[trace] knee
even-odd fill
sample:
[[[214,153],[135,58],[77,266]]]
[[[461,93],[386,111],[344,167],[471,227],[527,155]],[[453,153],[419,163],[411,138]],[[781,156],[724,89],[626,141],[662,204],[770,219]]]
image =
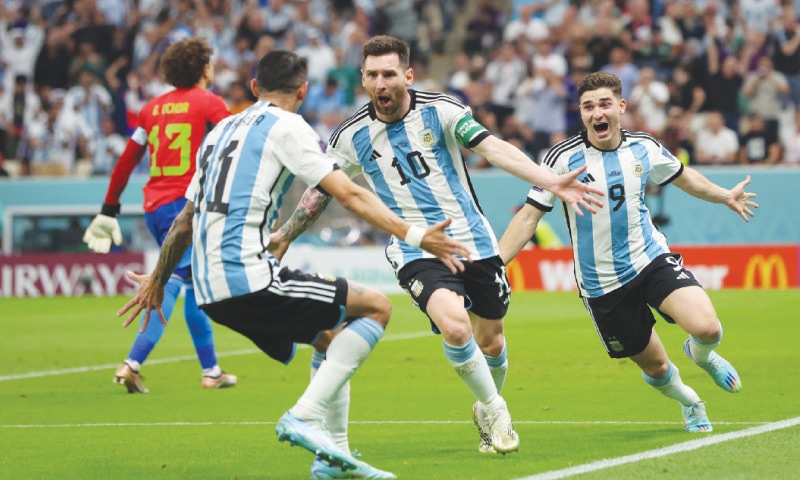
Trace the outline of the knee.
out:
[[[670,363],[668,359],[665,361],[661,361],[649,363],[645,365],[641,366],[642,370],[651,378],[660,379],[666,375],[669,370]]]
[[[716,316],[711,316],[706,322],[696,327],[693,334],[696,338],[705,343],[713,343],[719,340],[721,336],[721,325]]]
[[[501,332],[489,334],[483,334],[475,333],[477,343],[482,352],[487,355],[494,357],[499,356],[502,352],[505,346],[505,341],[504,336]]]
[[[433,319],[441,333],[443,340],[447,343],[456,346],[464,345],[469,341],[473,334],[468,319],[446,315]]]
[[[384,328],[388,325],[392,312],[392,306],[391,302],[387,296],[377,291],[372,302],[373,312],[369,317],[381,324]]]

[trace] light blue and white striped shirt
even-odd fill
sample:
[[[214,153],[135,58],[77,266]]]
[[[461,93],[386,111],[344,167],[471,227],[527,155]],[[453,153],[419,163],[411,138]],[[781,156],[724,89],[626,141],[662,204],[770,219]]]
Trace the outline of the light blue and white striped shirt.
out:
[[[632,280],[656,257],[670,251],[665,236],[654,226],[644,200],[647,177],[662,185],[670,182],[682,173],[683,165],[649,133],[622,130],[622,144],[613,151],[598,150],[589,143],[585,131],[556,144],[543,159],[542,166],[557,174],[562,174],[587,165],[587,169],[578,179],[605,192],[604,205],[596,214],[577,216],[571,208],[564,209],[573,248],[576,280],[582,297],[599,297],[616,289]],[[526,202],[544,211],[551,211],[557,198],[553,194],[534,185],[529,192]]]
[[[335,164],[324,152],[319,136],[300,116],[260,100],[242,113],[223,119],[207,136],[197,153],[198,169],[185,195],[195,206],[192,267],[198,304],[202,305],[262,290],[271,284],[276,260],[266,249],[269,243],[269,235],[278,220],[280,206],[284,195],[296,176],[310,186],[315,186],[335,168]]]
[[[410,112],[400,121],[388,124],[378,120],[371,104],[365,105],[339,127],[331,137],[328,152],[351,178],[362,172],[375,193],[392,211],[410,224],[426,228],[447,218],[453,219],[447,233],[471,249],[473,259],[487,258],[498,254],[497,240],[487,220],[482,213],[471,185],[459,145],[472,148],[490,134],[485,128],[474,120],[470,109],[451,96],[439,93],[410,90],[411,98]],[[416,259],[436,257],[393,237],[386,250],[387,256],[396,272],[406,264]]]

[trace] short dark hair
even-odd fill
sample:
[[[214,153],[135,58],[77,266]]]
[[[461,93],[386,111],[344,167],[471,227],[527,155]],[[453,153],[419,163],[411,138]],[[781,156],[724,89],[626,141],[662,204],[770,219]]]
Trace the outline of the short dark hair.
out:
[[[404,41],[395,37],[384,35],[379,35],[373,37],[366,42],[362,49],[362,67],[367,56],[379,56],[396,53],[398,56],[401,66],[406,67],[410,66],[410,46]]]
[[[262,57],[257,66],[256,81],[257,86],[260,91],[276,91],[286,93],[291,93],[298,89],[307,81],[308,75],[307,59],[301,57],[292,52],[283,50],[276,50],[268,53]]]
[[[170,45],[160,59],[160,67],[167,83],[177,88],[189,88],[196,85],[202,77],[206,66],[210,63],[212,50],[206,41],[199,37],[192,37],[183,39]]]
[[[600,71],[589,73],[583,78],[578,85],[577,90],[579,98],[586,92],[603,88],[609,88],[617,98],[622,98],[622,88],[621,81],[615,74],[608,72]]]

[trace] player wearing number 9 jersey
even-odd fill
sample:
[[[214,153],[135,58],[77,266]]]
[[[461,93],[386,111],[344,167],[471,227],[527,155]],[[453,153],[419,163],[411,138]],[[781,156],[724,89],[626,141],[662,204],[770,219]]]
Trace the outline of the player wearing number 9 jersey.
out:
[[[153,99],[144,105],[139,115],[138,125],[114,168],[101,212],[87,229],[84,239],[92,250],[103,253],[108,252],[112,241],[119,246],[122,238],[115,216],[120,210],[120,198],[134,169],[149,147],[150,157],[150,178],[143,189],[145,218],[150,231],[161,245],[174,219],[187,203],[184,195],[196,169],[195,160],[197,151],[207,131],[230,114],[223,99],[207,90],[213,79],[214,70],[210,60],[212,51],[205,41],[199,38],[188,38],[172,44],[161,58],[161,68],[166,79],[175,89]],[[165,290],[164,309],[165,318],[169,318],[181,289],[186,288],[184,313],[203,372],[202,384],[204,388],[218,388],[234,385],[237,377],[222,372],[217,363],[211,324],[204,312],[197,307],[191,279],[191,252],[187,251],[175,270]],[[147,389],[141,383],[139,369],[162,336],[164,327],[157,317],[147,323],[146,329],[138,334],[126,360],[117,370],[114,381],[126,386],[130,393],[146,393]]]

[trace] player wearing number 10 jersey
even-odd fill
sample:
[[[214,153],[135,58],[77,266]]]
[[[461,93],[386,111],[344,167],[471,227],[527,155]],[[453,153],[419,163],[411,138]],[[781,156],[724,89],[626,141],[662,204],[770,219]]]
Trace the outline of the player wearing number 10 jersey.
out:
[[[87,229],[84,239],[92,250],[104,253],[109,251],[111,241],[120,245],[122,238],[115,215],[120,211],[120,197],[126,186],[131,173],[149,147],[150,157],[150,178],[143,190],[145,218],[150,231],[161,245],[174,219],[182,210],[186,202],[184,195],[196,169],[195,161],[196,153],[208,130],[230,114],[222,98],[206,90],[210,86],[214,72],[210,61],[212,50],[201,38],[188,38],[171,45],[161,58],[161,67],[166,79],[175,89],[153,99],[144,105],[139,115],[138,125],[114,168],[101,212]],[[219,388],[236,384],[236,377],[222,372],[217,363],[211,324],[204,312],[197,307],[191,279],[191,252],[187,251],[175,270],[165,290],[163,309],[165,318],[169,318],[181,289],[186,288],[184,313],[203,372],[202,384],[203,388]],[[141,383],[139,369],[163,334],[164,327],[156,316],[137,336],[126,360],[116,371],[114,381],[126,386],[130,393],[146,393],[147,389]]]
[[[465,271],[454,274],[434,258],[409,243],[395,238],[387,248],[387,256],[397,274],[399,281],[430,320],[434,331],[441,334],[445,356],[477,401],[473,406],[473,416],[481,437],[480,451],[506,453],[518,450],[520,440],[513,428],[505,400],[500,395],[508,366],[503,324],[509,301],[510,290],[494,233],[480,209],[461,155],[460,147],[473,150],[493,164],[523,179],[541,179],[546,187],[577,210],[579,205],[594,211],[584,195],[593,188],[577,182],[574,172],[560,177],[545,171],[514,146],[492,135],[473,118],[470,108],[448,95],[409,89],[413,82],[413,70],[409,65],[409,47],[403,40],[387,36],[375,36],[363,46],[362,83],[371,100],[332,135],[329,152],[350,177],[362,173],[374,191],[391,210],[415,226],[425,227],[446,219],[453,219],[448,232],[456,239],[471,248],[474,261],[466,266]]]

